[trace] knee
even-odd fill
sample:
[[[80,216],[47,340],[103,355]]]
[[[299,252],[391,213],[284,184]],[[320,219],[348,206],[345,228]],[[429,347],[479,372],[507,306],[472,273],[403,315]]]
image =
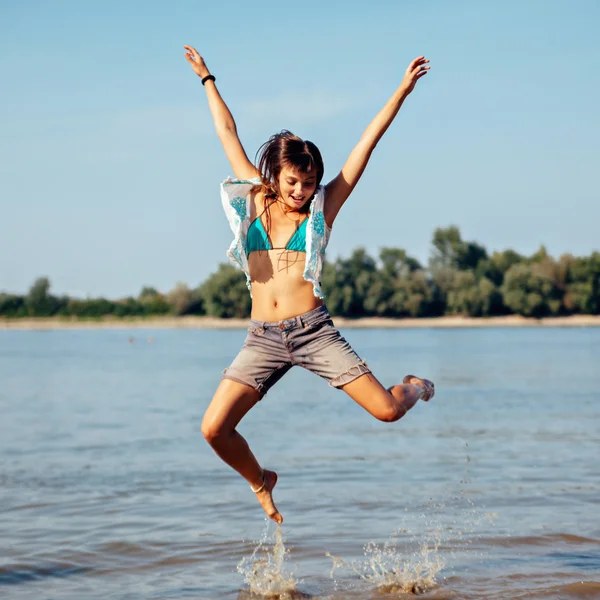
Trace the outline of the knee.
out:
[[[209,445],[214,446],[218,445],[220,440],[225,436],[225,432],[223,426],[214,420],[209,418],[205,416],[202,423],[201,428],[201,432],[204,438],[208,443]]]
[[[395,405],[388,404],[384,409],[383,407],[378,410],[376,415],[375,415],[377,419],[383,422],[394,422],[399,420],[405,413],[402,407]]]
[[[391,393],[386,402],[382,401],[379,406],[375,415],[378,420],[387,423],[392,423],[399,420],[406,414],[406,410],[400,402],[398,402]]]

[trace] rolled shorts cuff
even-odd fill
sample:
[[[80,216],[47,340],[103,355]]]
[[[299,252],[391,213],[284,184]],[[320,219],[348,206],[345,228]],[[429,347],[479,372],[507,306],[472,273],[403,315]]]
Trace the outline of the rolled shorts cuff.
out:
[[[265,388],[252,377],[235,368],[227,367],[222,374],[222,379],[229,379],[244,385],[251,387],[257,391],[259,395],[259,401],[263,398],[266,393]]]
[[[362,360],[342,374],[337,376],[329,381],[329,385],[336,388],[339,388],[351,382],[365,374],[372,373],[365,361]]]

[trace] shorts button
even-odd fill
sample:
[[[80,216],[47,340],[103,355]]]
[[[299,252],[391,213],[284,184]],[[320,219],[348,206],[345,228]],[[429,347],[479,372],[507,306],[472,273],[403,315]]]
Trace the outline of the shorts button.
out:
[[[284,325],[283,323],[279,323],[279,327],[282,331],[284,329]]]

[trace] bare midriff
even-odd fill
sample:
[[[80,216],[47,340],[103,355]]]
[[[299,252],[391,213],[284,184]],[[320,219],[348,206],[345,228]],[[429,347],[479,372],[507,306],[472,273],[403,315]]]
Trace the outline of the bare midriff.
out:
[[[322,305],[323,301],[315,296],[313,292],[313,285],[304,279],[303,273],[305,265],[306,253],[279,249],[272,250],[251,252],[248,258],[252,288],[252,308],[251,315],[253,319],[270,322],[284,320],[312,310]]]

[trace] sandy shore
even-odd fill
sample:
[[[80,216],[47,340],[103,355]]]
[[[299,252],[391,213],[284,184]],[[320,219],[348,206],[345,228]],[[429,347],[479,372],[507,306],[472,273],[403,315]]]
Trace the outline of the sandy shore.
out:
[[[119,319],[109,318],[94,320],[58,318],[31,318],[9,319],[0,318],[0,330],[46,330],[69,329],[242,329],[247,327],[248,319],[223,319],[201,316],[186,316],[184,317],[163,317]],[[539,319],[530,319],[512,315],[502,317],[476,318],[453,316],[435,318],[403,319],[368,317],[357,319],[334,318],[335,326],[347,328],[469,328],[492,327],[546,327],[583,327],[600,326],[600,316],[580,315]]]

